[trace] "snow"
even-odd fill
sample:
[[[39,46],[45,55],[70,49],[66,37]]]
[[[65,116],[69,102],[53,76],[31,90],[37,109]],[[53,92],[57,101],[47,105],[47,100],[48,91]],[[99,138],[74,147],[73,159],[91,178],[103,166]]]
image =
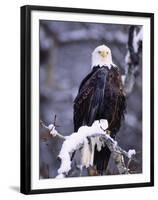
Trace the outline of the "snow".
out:
[[[134,33],[133,40],[133,44],[134,52],[137,53],[138,51],[138,42],[136,38],[137,38],[136,31],[135,29],[134,31],[133,35]]]
[[[141,28],[141,29],[137,35],[136,36],[135,40],[137,40],[137,42],[144,40],[143,39],[143,28]]]
[[[54,178],[58,179],[65,178],[65,175],[63,174],[59,174]]]
[[[129,60],[130,54],[128,50],[127,53],[125,57],[125,61],[127,65],[129,62]]]
[[[96,135],[105,134],[105,131],[103,130],[106,130],[108,126],[108,124],[107,120],[100,119],[102,120],[95,120],[91,127],[85,126],[80,127],[78,131],[73,133],[69,136],[67,136],[65,141],[64,141],[60,152],[58,157],[60,157],[61,161],[61,165],[59,169],[58,170],[58,174],[63,174],[63,173],[67,174],[70,171],[71,167],[71,160],[70,153],[74,151],[84,143],[87,145],[85,138],[88,137],[89,137],[95,134]],[[91,159],[88,158],[89,156],[84,161],[86,166],[90,163]],[[87,149],[87,146],[84,147]]]
[[[49,130],[51,131],[54,127],[53,123],[52,125],[51,123],[48,127]]]
[[[54,137],[58,134],[57,130],[56,130],[54,125],[52,124],[51,123],[48,127],[49,130],[51,135]]]
[[[115,141],[113,139],[114,144],[114,148],[115,147],[118,145],[117,141]]]
[[[126,77],[126,75],[122,75],[121,77],[123,85],[124,85]]]
[[[133,155],[137,154],[135,153],[137,152],[133,149],[130,149],[128,152],[128,158],[131,159]]]
[[[101,151],[102,147],[106,146],[105,145],[104,141],[102,140],[101,142],[100,137],[96,137],[95,140],[95,142],[97,146],[97,151]]]
[[[136,29],[134,32],[133,47],[136,54],[138,52],[139,42],[142,41],[143,37],[143,29],[142,29],[137,33],[139,34],[136,34]]]

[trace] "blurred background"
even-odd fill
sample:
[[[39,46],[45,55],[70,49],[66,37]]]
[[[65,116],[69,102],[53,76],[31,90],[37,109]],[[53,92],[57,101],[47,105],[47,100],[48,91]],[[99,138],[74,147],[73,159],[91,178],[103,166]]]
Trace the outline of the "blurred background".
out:
[[[124,74],[126,69],[125,57],[127,52],[128,32],[130,25],[107,24],[75,22],[51,21],[41,20],[40,23],[40,119],[47,125],[53,122],[55,114],[57,117],[58,131],[64,135],[70,135],[73,131],[73,101],[78,91],[79,86],[82,80],[91,70],[91,52],[98,46],[104,44],[108,46],[112,51],[113,61],[120,69],[122,74]],[[142,77],[141,72],[142,74],[141,64],[140,64],[134,87],[132,93],[128,96],[127,103],[127,110],[125,119],[119,132],[117,135],[117,140],[119,145],[126,150],[132,149],[136,150],[139,163],[132,163],[131,161],[130,168],[132,173],[142,173]],[[44,128],[40,127],[40,178],[52,178],[56,176],[59,165],[57,161],[57,157],[61,148],[62,142],[59,138],[50,138],[44,139],[43,135],[46,134]],[[111,159],[108,169],[108,174],[118,174],[118,173]]]

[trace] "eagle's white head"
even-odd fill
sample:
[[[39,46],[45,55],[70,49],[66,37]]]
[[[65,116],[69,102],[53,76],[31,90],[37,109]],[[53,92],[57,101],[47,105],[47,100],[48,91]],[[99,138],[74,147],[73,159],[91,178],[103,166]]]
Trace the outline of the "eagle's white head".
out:
[[[111,68],[111,65],[114,65],[112,61],[112,56],[110,48],[109,48],[105,45],[101,45],[97,47],[96,47],[92,53],[92,69],[95,66],[101,66],[99,67],[106,66],[110,68]]]

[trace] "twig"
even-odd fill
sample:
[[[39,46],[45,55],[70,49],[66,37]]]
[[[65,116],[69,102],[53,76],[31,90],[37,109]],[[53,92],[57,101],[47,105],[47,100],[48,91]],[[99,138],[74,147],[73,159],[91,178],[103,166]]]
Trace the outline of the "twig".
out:
[[[49,131],[49,129],[44,123],[41,119],[40,121],[40,125],[44,128]]]
[[[55,124],[51,124],[48,126],[47,127],[41,119],[40,121],[40,125],[48,131],[51,136],[56,137],[56,136],[63,140],[67,139],[65,138],[66,137],[62,135],[57,131],[56,130],[55,128],[57,128],[53,125]]]
[[[55,127],[59,127],[61,126],[56,124],[57,119],[57,115],[55,114],[53,123]]]

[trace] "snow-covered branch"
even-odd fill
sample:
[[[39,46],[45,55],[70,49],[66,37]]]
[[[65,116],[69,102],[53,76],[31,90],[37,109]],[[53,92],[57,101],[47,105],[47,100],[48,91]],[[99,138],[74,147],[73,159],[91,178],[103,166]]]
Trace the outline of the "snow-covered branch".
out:
[[[138,67],[140,63],[139,62],[140,59],[139,59],[142,49],[142,44],[143,32],[143,28],[141,28],[137,33],[136,30],[136,26],[131,26],[129,30],[128,47],[128,49],[125,60],[127,68],[126,66],[126,70],[125,75],[123,78],[124,85],[124,89],[127,95],[130,94],[133,89],[133,87],[135,83],[136,74],[137,74],[139,67]]]
[[[40,123],[42,127],[46,129],[48,133],[54,137],[59,137],[61,139],[65,140],[65,137],[59,133],[58,132],[57,130],[56,132],[56,126],[53,124],[49,124],[51,125],[46,126],[42,120],[40,120]]]
[[[87,138],[91,139],[95,138],[95,142],[93,144],[93,148],[95,144],[96,145],[98,150],[103,146],[107,145],[110,150],[112,154],[111,155],[115,163],[120,174],[125,174],[129,173],[128,169],[125,165],[124,158],[125,157],[131,160],[135,160],[134,155],[136,154],[135,150],[129,150],[128,152],[124,150],[118,145],[117,141],[110,137],[109,132],[110,131],[106,131],[106,130],[108,126],[107,120],[96,120],[90,127],[88,126],[83,126],[79,128],[78,132],[75,132],[68,136],[63,136],[58,132],[53,124],[47,126],[43,124],[40,124],[45,128],[46,128],[53,137],[58,137],[62,139],[64,139],[60,152],[58,156],[60,158],[61,162],[60,168],[58,170],[58,174],[56,178],[60,178],[63,177],[68,176],[68,174],[72,169],[71,162],[72,154],[78,150],[82,148],[81,169],[85,166],[86,168],[92,166],[93,164],[94,148],[86,149],[86,154],[88,154],[91,150],[90,154],[91,156],[89,160],[85,160],[84,155],[84,151],[87,146]],[[98,141],[96,139],[97,137]]]

